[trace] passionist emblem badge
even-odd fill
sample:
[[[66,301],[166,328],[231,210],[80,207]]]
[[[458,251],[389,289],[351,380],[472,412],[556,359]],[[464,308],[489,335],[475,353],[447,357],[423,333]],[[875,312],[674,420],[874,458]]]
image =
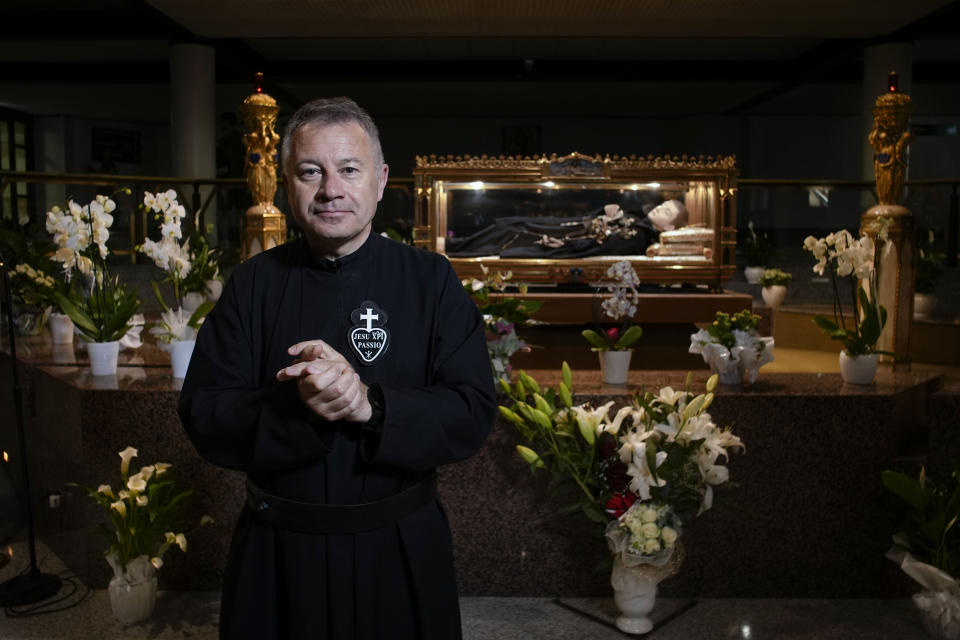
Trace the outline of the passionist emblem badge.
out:
[[[353,326],[348,332],[348,342],[360,359],[360,364],[368,366],[374,364],[387,350],[389,342],[389,333],[385,327],[388,319],[386,312],[379,307],[374,301],[364,301],[359,308],[352,311],[350,319]]]

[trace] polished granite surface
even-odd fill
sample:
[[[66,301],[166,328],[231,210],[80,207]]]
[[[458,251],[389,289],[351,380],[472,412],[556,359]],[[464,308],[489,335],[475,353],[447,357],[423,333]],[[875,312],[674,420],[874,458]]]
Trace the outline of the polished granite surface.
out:
[[[862,599],[765,599],[660,598],[650,616],[656,627],[644,637],[656,640],[765,640],[769,639],[794,640],[919,640],[925,637],[918,614],[909,599],[884,600]],[[71,578],[59,561],[42,543],[38,545],[38,561],[41,571],[62,575],[67,581],[58,597],[64,600],[8,609],[0,619],[0,636],[6,640],[173,640],[182,638],[213,640],[217,638],[218,593],[214,592],[161,591],[154,614],[144,623],[125,627],[113,620],[107,594],[103,589],[89,591],[75,578]],[[631,637],[613,627],[614,605],[611,598],[461,597],[462,633],[466,640],[600,640]],[[25,543],[14,544],[14,561],[0,572],[0,581],[5,581],[26,565]]]

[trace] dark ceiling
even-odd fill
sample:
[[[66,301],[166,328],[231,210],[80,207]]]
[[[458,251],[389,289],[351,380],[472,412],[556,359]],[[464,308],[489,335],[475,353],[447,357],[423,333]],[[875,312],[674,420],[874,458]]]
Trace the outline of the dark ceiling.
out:
[[[308,87],[351,84],[448,83],[453,94],[481,86],[540,83],[545,87],[615,87],[624,83],[656,85],[737,84],[745,88],[719,108],[720,113],[742,113],[803,83],[859,83],[863,74],[862,53],[866,45],[904,40],[914,43],[913,82],[960,83],[960,3],[937,0],[817,0],[800,3],[792,0],[608,0],[604,4],[583,0],[525,0],[482,2],[478,0],[324,0],[175,0],[7,1],[0,9],[0,85],[167,83],[169,79],[168,44],[197,41],[215,47],[218,84],[250,84],[253,71],[265,71],[269,91],[286,103],[301,103]]]

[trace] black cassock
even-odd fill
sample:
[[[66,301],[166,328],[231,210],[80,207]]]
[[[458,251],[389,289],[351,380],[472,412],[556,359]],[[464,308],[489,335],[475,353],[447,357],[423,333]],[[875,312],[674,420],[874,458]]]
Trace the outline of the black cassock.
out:
[[[334,261],[314,258],[303,240],[292,241],[239,265],[200,331],[180,399],[180,415],[187,432],[200,454],[215,464],[244,471],[261,489],[297,501],[333,504],[360,504],[387,498],[430,474],[435,467],[467,458],[478,450],[490,430],[495,410],[495,396],[481,317],[444,256],[403,245],[374,234],[354,253]],[[386,528],[345,535],[300,534],[263,523],[245,508],[235,530],[224,581],[221,617],[221,638],[437,639],[460,638],[460,620],[448,521],[439,500],[435,500]],[[308,412],[298,397],[295,382],[277,383],[275,372],[293,362],[286,349],[299,341],[320,338],[346,356],[366,384],[378,383],[383,390],[385,417],[379,435],[350,422],[329,423]],[[375,305],[378,324],[389,333],[386,349],[368,365],[363,360],[376,354],[368,349],[361,355],[348,345],[350,332],[367,322],[364,301]]]

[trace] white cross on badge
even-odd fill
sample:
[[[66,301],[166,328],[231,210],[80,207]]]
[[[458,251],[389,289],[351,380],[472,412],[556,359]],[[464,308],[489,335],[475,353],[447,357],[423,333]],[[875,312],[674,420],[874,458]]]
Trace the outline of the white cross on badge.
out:
[[[359,357],[362,365],[371,365],[386,352],[389,341],[389,334],[384,326],[387,322],[387,314],[373,301],[364,301],[359,308],[353,310],[350,317],[351,323],[355,326],[348,332],[348,342]]]

